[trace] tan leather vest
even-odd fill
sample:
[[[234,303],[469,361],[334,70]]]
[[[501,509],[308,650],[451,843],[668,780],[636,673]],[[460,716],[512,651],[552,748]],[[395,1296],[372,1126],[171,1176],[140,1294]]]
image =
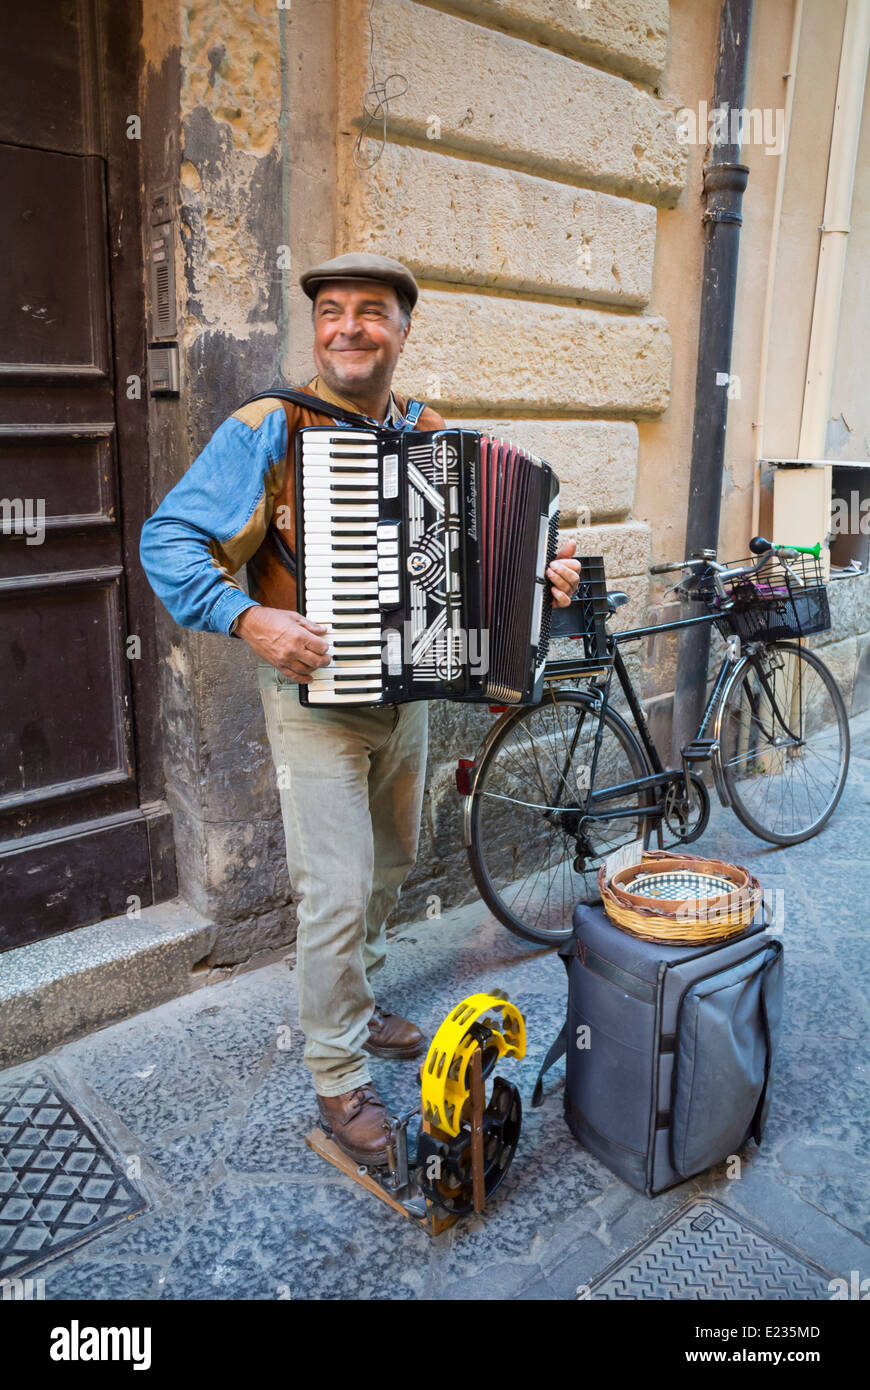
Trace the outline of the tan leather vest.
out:
[[[259,548],[247,563],[248,588],[251,597],[264,606],[298,611],[296,579],[287,569],[280,542],[295,555],[296,547],[295,457],[295,435],[300,429],[312,426],[329,426],[335,423],[330,417],[285,401],[277,400],[284,410],[287,418],[287,454],[284,468],[277,470],[271,489],[267,487],[266,508],[267,527],[265,537]],[[425,407],[415,427],[417,431],[430,431],[445,428],[445,421],[433,409]],[[393,398],[403,415],[407,407],[407,399],[394,394]],[[352,411],[354,406],[336,399],[336,403]],[[269,409],[268,400],[256,404]],[[321,387],[317,394],[325,395]]]

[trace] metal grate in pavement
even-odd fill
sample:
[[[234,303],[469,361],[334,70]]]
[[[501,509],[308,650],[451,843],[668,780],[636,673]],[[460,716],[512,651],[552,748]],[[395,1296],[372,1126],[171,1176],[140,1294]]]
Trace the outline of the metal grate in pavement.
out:
[[[146,1203],[113,1156],[50,1077],[39,1074],[14,1083],[0,1084],[0,1277],[18,1276],[146,1207]]]
[[[693,1202],[593,1281],[586,1298],[594,1300],[816,1300],[830,1298],[829,1274],[751,1225],[743,1217],[713,1200]]]

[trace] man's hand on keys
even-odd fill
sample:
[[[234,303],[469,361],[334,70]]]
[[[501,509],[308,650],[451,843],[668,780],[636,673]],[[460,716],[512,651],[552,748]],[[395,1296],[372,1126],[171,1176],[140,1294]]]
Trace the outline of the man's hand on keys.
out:
[[[310,683],[312,671],[330,664],[329,645],[325,635],[327,630],[322,624],[314,623],[295,611],[256,606],[243,611],[234,630],[255,652],[287,678],[302,684]]]

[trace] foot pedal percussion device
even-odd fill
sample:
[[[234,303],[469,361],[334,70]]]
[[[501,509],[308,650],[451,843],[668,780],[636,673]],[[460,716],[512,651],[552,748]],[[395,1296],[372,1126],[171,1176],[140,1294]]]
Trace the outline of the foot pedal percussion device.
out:
[[[485,1087],[501,1057],[523,1058],[526,1048],[524,1017],[503,992],[474,994],[454,1008],[438,1029],[421,1068],[421,1107],[387,1122],[387,1165],[378,1167],[356,1165],[320,1127],[307,1136],[307,1142],[318,1153],[403,1214],[422,1223],[435,1236],[466,1214],[482,1212],[486,1203],[503,1181],[517,1149],[523,1111],[518,1087],[495,1075],[488,1101]],[[408,1139],[413,1126],[417,1131],[414,1144]]]

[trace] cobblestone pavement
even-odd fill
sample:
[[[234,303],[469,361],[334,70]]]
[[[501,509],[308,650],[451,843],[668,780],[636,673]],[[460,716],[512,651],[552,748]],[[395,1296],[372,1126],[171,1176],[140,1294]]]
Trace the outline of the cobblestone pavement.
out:
[[[303,1142],[316,1113],[295,1016],[294,972],[283,962],[236,976],[77,1041],[0,1075],[0,1088],[41,1075],[57,1086],[135,1180],[148,1206],[29,1273],[44,1279],[46,1299],[571,1298],[692,1199],[711,1197],[830,1276],[869,1275],[866,938],[870,892],[870,715],[853,722],[853,763],[843,800],[828,828],[814,841],[782,851],[764,845],[719,807],[696,849],[747,864],[768,889],[782,889],[785,910],[786,990],[785,1033],[764,1146],[746,1148],[740,1179],[729,1178],[723,1165],[652,1200],[636,1194],[575,1143],[561,1117],[562,1064],[548,1078],[545,1105],[534,1111],[527,1106],[537,1068],[565,1013],[564,971],[555,956],[515,940],[477,905],[401,929],[391,941],[379,1001],[416,1019],[430,1036],[450,1007],[472,991],[503,987],[526,1015],[528,1056],[500,1067],[521,1089],[526,1108],[519,1150],[504,1186],[483,1218],[468,1219],[434,1240],[323,1162]],[[372,1061],[374,1078],[391,1107],[411,1109],[417,1100],[416,1064]]]

